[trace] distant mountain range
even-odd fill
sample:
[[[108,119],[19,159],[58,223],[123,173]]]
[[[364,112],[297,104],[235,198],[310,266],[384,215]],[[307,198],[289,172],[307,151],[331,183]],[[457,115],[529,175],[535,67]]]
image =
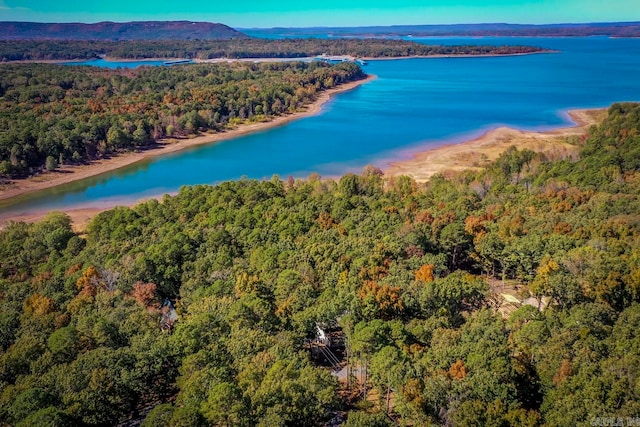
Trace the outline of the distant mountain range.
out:
[[[121,23],[113,22],[103,22],[91,24],[73,23],[0,22],[0,40],[94,40],[107,41],[130,40],[222,40],[247,38],[251,36],[271,38],[292,37],[326,37],[327,35],[337,37],[394,37],[411,35],[417,37],[442,36],[584,36],[640,37],[640,22],[565,24],[550,24],[540,25],[495,23],[491,24],[417,25],[350,27],[271,28],[267,29],[245,29],[240,31],[219,23],[180,21],[142,21]]]
[[[551,36],[559,37],[568,36],[601,36],[624,37],[640,37],[640,22],[621,22],[617,23],[548,24],[540,25],[495,23],[489,24],[419,25],[378,26],[360,27],[330,27],[296,28],[246,29],[240,29],[251,36],[264,37],[275,36],[300,37],[319,36],[328,34],[337,37],[360,37],[405,36],[409,35],[418,37],[433,36]]]
[[[112,22],[103,22],[91,24],[77,23],[45,23],[23,22],[0,22],[0,40],[33,40],[37,39],[56,40],[188,40],[192,39],[209,40],[234,39],[247,38],[245,34],[223,24],[217,23],[181,21],[145,21],[120,23]]]

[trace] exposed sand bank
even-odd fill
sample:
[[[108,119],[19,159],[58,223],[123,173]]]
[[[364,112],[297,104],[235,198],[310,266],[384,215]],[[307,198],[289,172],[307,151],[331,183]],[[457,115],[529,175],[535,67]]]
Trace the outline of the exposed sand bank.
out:
[[[0,64],[16,64],[43,63],[50,64],[79,63],[102,59],[108,62],[164,62],[190,60],[194,63],[221,63],[244,62],[289,62],[300,61],[309,62],[323,55],[318,56],[298,57],[266,57],[244,58],[232,58],[222,57],[207,59],[203,59],[195,58],[191,59],[185,58],[140,58],[136,59],[111,57],[106,56],[100,58],[57,60],[32,60],[0,61]],[[559,51],[551,50],[540,50],[542,51],[516,53],[494,54],[445,54],[423,55],[398,56],[384,57],[358,57],[351,55],[342,55],[328,56],[325,58],[343,58],[349,61],[363,60],[370,61],[378,61],[411,59],[463,58],[488,57],[518,56],[540,54],[557,53]]]
[[[302,111],[291,114],[276,117],[269,121],[241,125],[237,128],[220,133],[206,134],[186,139],[160,141],[155,148],[142,151],[122,154],[108,159],[96,160],[87,165],[71,166],[65,166],[51,172],[47,172],[24,180],[15,180],[0,185],[0,200],[7,199],[28,193],[45,189],[95,176],[137,163],[143,160],[179,151],[187,148],[205,144],[210,144],[235,138],[244,135],[283,125],[300,118],[312,116],[318,114],[326,103],[336,94],[351,90],[376,78],[373,74],[365,79],[347,83],[335,88],[320,93],[316,101],[306,106]],[[86,223],[90,217],[101,211],[108,209],[111,206],[73,209],[65,211],[70,215],[76,226],[80,223]],[[0,227],[9,220],[33,222],[42,218],[47,212],[31,212],[23,215],[0,219]]]
[[[107,210],[107,208],[91,207],[81,208],[65,210],[64,212],[69,216],[72,222],[72,227],[75,232],[80,233],[85,232],[88,224],[94,216],[103,211]],[[0,231],[9,221],[17,221],[31,223],[36,222],[44,218],[48,212],[40,211],[37,211],[22,215],[6,220],[0,220]]]
[[[568,111],[569,115],[576,124],[575,126],[540,132],[532,131],[523,131],[506,127],[502,127],[491,130],[478,138],[465,142],[457,144],[444,145],[414,154],[412,158],[405,160],[391,162],[385,170],[385,175],[389,176],[410,175],[419,182],[427,181],[434,174],[467,169],[478,169],[497,158],[511,146],[548,154],[552,158],[569,156],[577,153],[579,147],[566,143],[565,138],[569,136],[578,136],[586,134],[590,126],[601,122],[606,115],[606,109],[585,109]]]
[[[454,58],[486,58],[520,56],[557,53],[559,52],[555,50],[540,50],[542,51],[496,54],[445,54],[423,55],[402,56],[394,57],[364,57],[360,59],[368,61],[404,60],[407,59],[431,59]]]
[[[199,63],[213,63],[236,62],[280,62],[303,61],[307,62],[312,61],[317,58],[334,59],[341,59],[352,62],[357,60],[374,61],[402,60],[409,59],[432,59],[453,58],[500,57],[519,56],[539,54],[557,53],[559,51],[549,50],[543,50],[541,51],[516,53],[494,54],[445,54],[423,55],[398,56],[384,57],[358,57],[351,55],[332,55],[324,56],[322,55],[310,57],[300,57],[294,58],[290,57],[280,58],[215,58],[203,60],[204,59],[195,59],[194,62]]]
[[[497,158],[500,154],[513,145],[521,149],[525,148],[546,153],[552,156],[564,156],[576,153],[579,148],[565,142],[565,137],[585,135],[589,127],[602,121],[606,115],[606,109],[590,109],[588,110],[575,110],[568,112],[576,126],[541,132],[524,131],[503,127],[492,130],[477,138],[463,143],[446,145],[415,154],[412,159],[394,162],[385,171],[385,176],[411,175],[417,180],[423,182],[436,173],[477,168]],[[69,209],[65,211],[72,219],[74,230],[79,232],[84,231],[91,218],[101,211],[111,208],[111,206],[91,206]],[[45,211],[27,213],[9,220],[32,222],[40,220],[46,215]],[[322,105],[317,103],[302,114],[313,114],[319,110]],[[212,142],[210,136],[202,136],[202,143]],[[288,116],[283,118],[287,121],[300,116]],[[139,202],[123,203],[131,205]]]
[[[156,147],[142,151],[123,154],[106,159],[96,160],[87,165],[71,166],[65,166],[51,172],[47,172],[24,180],[14,180],[0,188],[0,200],[15,197],[26,193],[45,189],[98,175],[124,167],[146,159],[176,152],[190,147],[227,140],[243,135],[283,125],[297,119],[318,114],[324,105],[333,95],[350,90],[376,78],[372,75],[365,79],[344,84],[332,89],[320,93],[317,100],[300,112],[276,117],[269,121],[241,125],[237,128],[220,133],[205,134],[185,139],[159,141]]]

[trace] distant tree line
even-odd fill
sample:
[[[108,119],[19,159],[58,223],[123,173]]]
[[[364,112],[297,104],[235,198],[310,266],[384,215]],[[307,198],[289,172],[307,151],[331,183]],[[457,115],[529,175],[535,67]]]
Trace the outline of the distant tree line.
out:
[[[254,38],[238,40],[207,40],[127,41],[110,42],[106,41],[53,41],[47,40],[33,41],[29,40],[7,41],[0,41],[0,61],[93,59],[102,56],[127,59],[166,58],[209,59],[218,58],[265,58],[306,57],[320,55],[324,53],[331,55],[351,55],[361,57],[396,57],[442,55],[496,55],[541,52],[545,49],[528,46],[454,46],[426,45],[409,41],[386,39],[320,39],[316,38],[271,40]]]
[[[335,37],[381,38],[386,37],[402,37],[408,35],[415,37],[574,37],[604,36],[615,37],[640,37],[640,22],[614,22],[612,23],[547,24],[466,24],[406,25],[358,27],[291,28],[250,29],[247,33],[258,37],[269,36],[303,37],[316,36],[322,37],[330,33]]]
[[[332,66],[324,63],[310,63],[226,64],[200,64],[172,67],[145,67],[133,70],[109,70],[92,67],[73,67],[43,64],[2,65],[0,76],[0,176],[17,177],[31,174],[44,168],[53,169],[58,165],[83,162],[111,154],[148,146],[160,138],[185,136],[204,131],[221,131],[247,121],[264,121],[271,117],[293,112],[316,99],[319,92],[366,76],[356,64],[343,63]]]

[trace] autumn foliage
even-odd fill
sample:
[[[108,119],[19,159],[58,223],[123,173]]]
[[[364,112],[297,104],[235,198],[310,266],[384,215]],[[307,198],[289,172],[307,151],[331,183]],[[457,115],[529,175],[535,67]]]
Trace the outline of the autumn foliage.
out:
[[[422,282],[427,283],[434,281],[434,264],[424,264],[420,269],[415,272],[415,279]]]
[[[40,317],[53,312],[55,308],[55,304],[53,300],[42,295],[38,294],[33,294],[25,300],[23,305],[24,313],[30,316],[36,317]]]
[[[183,425],[327,425],[342,407],[348,412],[345,426],[398,425],[560,426],[579,425],[610,412],[629,418],[639,413],[640,296],[640,141],[640,105],[615,105],[603,125],[591,129],[579,159],[550,161],[511,149],[496,167],[432,178],[424,187],[404,177],[388,187],[379,175],[350,175],[340,180],[244,180],[182,188],[176,195],[103,212],[95,217],[84,236],[73,233],[68,216],[32,224],[10,222],[0,233],[0,425],[117,425],[153,406],[142,426]],[[350,364],[350,393],[340,394],[338,380],[324,367],[318,339],[325,331],[338,365]],[[524,302],[500,300],[504,291]],[[157,303],[166,299],[175,303],[158,310]],[[355,400],[340,401],[347,394]]]
[[[157,299],[156,290],[157,292],[157,287],[154,283],[150,283],[136,282],[133,286],[131,292],[131,296],[135,299],[138,304],[148,307],[152,302]]]
[[[556,386],[560,386],[567,378],[573,375],[573,368],[570,359],[563,359],[561,364],[553,378],[553,381]]]
[[[452,364],[448,372],[448,374],[452,379],[459,380],[463,379],[467,376],[466,368],[463,361],[459,358],[457,361]]]
[[[389,317],[400,312],[405,308],[401,297],[401,288],[397,287],[393,287],[386,285],[380,285],[376,282],[372,281],[366,281],[357,292],[357,296],[366,304],[373,304],[375,309],[382,318]]]
[[[81,277],[77,281],[77,287],[80,292],[80,295],[84,296],[88,296],[92,297],[96,295],[99,277],[98,271],[94,266],[90,266],[83,272]]]

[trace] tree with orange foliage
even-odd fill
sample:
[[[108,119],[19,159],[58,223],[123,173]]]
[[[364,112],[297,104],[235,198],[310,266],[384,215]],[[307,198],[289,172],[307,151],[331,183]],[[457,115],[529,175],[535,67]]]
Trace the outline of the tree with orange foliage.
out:
[[[98,288],[100,278],[97,270],[94,266],[90,266],[83,271],[83,272],[76,282],[76,286],[79,291],[78,295],[69,302],[67,309],[70,313],[76,314],[82,311],[87,306],[93,304]]]
[[[464,362],[460,359],[457,360],[457,361],[452,364],[448,372],[448,375],[453,379],[457,380],[461,380],[465,378],[467,374],[466,369]]]
[[[326,230],[330,229],[336,225],[336,224],[330,214],[326,212],[322,212],[319,216],[319,217],[317,221],[321,229]]]
[[[24,314],[35,317],[40,317],[50,313],[55,310],[55,304],[53,300],[45,296],[38,294],[33,294],[24,300],[23,306]]]
[[[380,285],[376,282],[372,281],[365,281],[362,287],[358,290],[357,294],[363,304],[363,310],[367,316],[372,318],[379,317],[385,319],[391,318],[404,310],[404,304],[401,297],[401,287],[393,287],[386,285]]]
[[[139,281],[133,285],[130,295],[135,299],[137,303],[145,307],[149,307],[156,298],[156,292],[157,288],[156,284],[152,283],[144,283]]]
[[[424,264],[420,269],[415,272],[415,280],[420,281],[426,283],[432,282],[434,279],[434,264]]]
[[[567,378],[573,375],[573,368],[570,360],[564,358],[557,372],[553,377],[553,381],[556,386],[560,386]]]
[[[473,236],[474,243],[478,241],[487,233],[484,223],[483,218],[481,217],[470,215],[465,220],[464,230],[468,234]]]
[[[95,296],[97,291],[97,287],[99,279],[99,275],[97,269],[93,266],[89,266],[83,273],[81,277],[77,279],[76,285],[79,291],[80,291],[80,295]]]

